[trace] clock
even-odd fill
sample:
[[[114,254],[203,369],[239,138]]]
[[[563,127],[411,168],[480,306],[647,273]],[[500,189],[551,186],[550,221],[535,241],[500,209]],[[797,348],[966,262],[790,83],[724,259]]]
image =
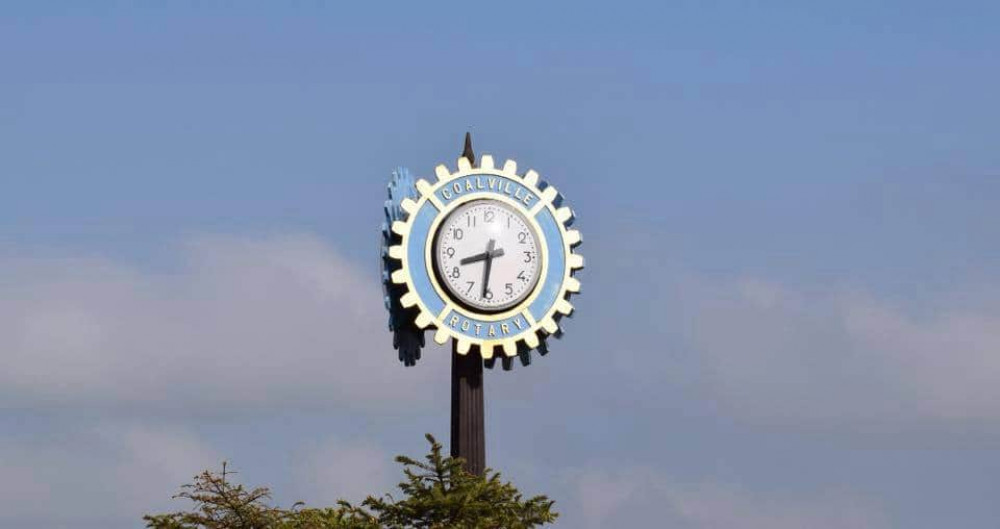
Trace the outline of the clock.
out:
[[[439,279],[453,300],[477,312],[490,313],[500,312],[524,301],[537,285],[541,269],[540,242],[539,235],[523,213],[497,199],[481,199],[464,203],[451,212],[440,225],[435,238],[434,263]]]
[[[575,310],[569,298],[580,291],[580,281],[574,276],[584,265],[583,257],[574,250],[582,241],[579,231],[571,227],[575,216],[560,193],[533,170],[518,172],[516,162],[508,160],[498,167],[491,155],[483,155],[477,167],[466,157],[459,158],[456,171],[442,165],[435,167],[433,180],[419,179],[413,185],[414,194],[398,199],[403,218],[387,217],[390,226],[385,273],[394,287],[389,301],[398,300],[401,316],[417,330],[434,329],[434,341],[440,345],[453,340],[456,354],[463,355],[473,351],[487,361],[501,351],[507,368],[511,357],[520,356],[525,363],[531,350],[547,351],[546,338],[561,335],[560,320]]]

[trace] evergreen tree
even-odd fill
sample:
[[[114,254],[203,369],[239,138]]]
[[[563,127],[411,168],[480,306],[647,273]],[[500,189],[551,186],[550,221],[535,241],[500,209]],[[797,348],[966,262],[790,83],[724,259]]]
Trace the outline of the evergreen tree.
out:
[[[268,489],[261,487],[249,489],[231,482],[232,473],[224,462],[221,473],[203,472],[176,497],[191,501],[194,505],[190,511],[144,516],[148,528],[156,529],[477,529],[531,529],[554,521],[558,515],[550,509],[554,503],[543,495],[524,499],[513,484],[501,482],[500,473],[487,470],[485,477],[464,472],[462,459],[443,456],[441,444],[428,434],[431,449],[422,462],[402,455],[395,460],[403,465],[406,481],[398,484],[403,496],[398,500],[389,494],[380,497],[370,496],[357,506],[341,499],[334,507],[308,508],[299,502],[290,509],[282,509],[269,504],[271,497]]]

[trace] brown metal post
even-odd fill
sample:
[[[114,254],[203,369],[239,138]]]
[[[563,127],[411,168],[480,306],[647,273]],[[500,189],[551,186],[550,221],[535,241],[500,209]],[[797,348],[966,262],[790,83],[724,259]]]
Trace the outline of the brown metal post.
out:
[[[483,364],[479,352],[471,351],[465,355],[458,355],[453,344],[452,353],[451,447],[451,456],[463,458],[466,463],[465,468],[471,474],[482,475],[485,469],[485,440],[483,386]]]
[[[479,351],[471,350],[465,355],[458,355],[457,344],[452,342],[451,394],[451,456],[463,458],[466,463],[465,468],[470,474],[481,475],[485,472],[485,438],[484,417],[483,364]],[[467,133],[462,156],[466,158],[475,165],[475,157],[471,143],[471,134]]]

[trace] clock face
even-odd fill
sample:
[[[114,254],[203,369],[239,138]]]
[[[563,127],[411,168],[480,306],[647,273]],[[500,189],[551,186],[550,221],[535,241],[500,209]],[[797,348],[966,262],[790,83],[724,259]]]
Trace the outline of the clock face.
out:
[[[439,278],[454,300],[479,312],[498,312],[518,304],[528,297],[538,282],[541,266],[539,249],[543,246],[535,230],[522,214],[513,207],[497,200],[485,199],[468,202],[458,207],[442,222],[438,230],[433,255]]]

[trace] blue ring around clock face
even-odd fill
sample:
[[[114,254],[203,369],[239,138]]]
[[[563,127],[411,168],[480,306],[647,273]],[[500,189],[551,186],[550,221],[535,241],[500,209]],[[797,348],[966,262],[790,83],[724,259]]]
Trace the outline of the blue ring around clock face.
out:
[[[552,311],[561,291],[566,267],[565,245],[557,221],[549,207],[542,207],[533,218],[537,225],[541,242],[546,249],[547,258],[542,267],[546,272],[535,287],[534,299],[527,298],[526,304],[502,319],[495,315],[482,313],[481,317],[476,317],[475,312],[456,304],[453,309],[444,311],[450,302],[445,287],[435,285],[437,278],[432,266],[424,258],[428,243],[433,243],[431,229],[442,212],[432,200],[424,200],[416,213],[411,226],[407,251],[407,259],[413,290],[419,297],[424,308],[435,318],[435,325],[446,327],[471,339],[482,339],[486,340],[517,337],[529,329],[533,321],[539,321]],[[522,184],[503,176],[486,174],[474,175],[469,178],[482,177],[484,182],[494,179],[503,184],[503,192],[500,185],[488,186],[487,190],[477,192],[474,200],[487,199],[494,195],[507,199]],[[438,202],[444,206],[444,210],[451,210],[451,204],[462,196],[444,196],[437,190]]]

